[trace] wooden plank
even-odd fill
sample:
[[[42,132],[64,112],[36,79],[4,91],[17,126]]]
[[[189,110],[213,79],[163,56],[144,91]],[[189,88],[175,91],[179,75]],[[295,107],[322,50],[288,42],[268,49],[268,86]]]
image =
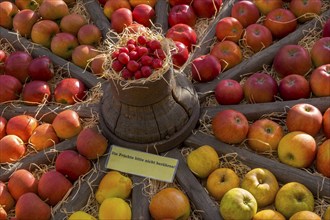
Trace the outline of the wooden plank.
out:
[[[289,44],[297,44],[307,33],[313,29],[322,27],[322,23],[320,21],[330,16],[330,9],[321,14],[320,18],[316,18],[304,24],[299,26],[296,31],[279,40],[267,48],[255,54],[251,57],[242,61],[241,63],[230,69],[221,73],[217,78],[210,82],[204,83],[198,83],[194,84],[196,91],[202,96],[206,95],[213,92],[218,82],[223,79],[230,79],[241,80],[241,76],[247,73],[254,72],[261,70],[263,65],[268,65],[272,64],[273,59],[278,50],[283,46]]]
[[[186,193],[190,200],[195,206],[197,210],[202,210],[201,214],[204,220],[209,220],[222,219],[219,212],[219,208],[216,204],[210,197],[204,188],[192,173],[188,167],[182,155],[178,149],[175,148],[166,153],[166,156],[178,159],[179,163],[176,174],[176,179],[183,190]]]
[[[237,153],[237,159],[239,160],[251,168],[263,168],[267,169],[272,172],[280,183],[298,182],[306,186],[317,197],[330,197],[330,179],[323,177],[311,174],[302,169],[298,169],[287,165],[266,157],[242,148],[229,145],[218,140],[213,136],[204,134],[200,132],[196,132],[185,140],[184,144],[191,147],[196,148],[202,145],[209,145],[215,148],[215,149],[219,155],[223,155],[231,153]]]
[[[4,182],[8,181],[8,180],[10,176],[15,170],[20,169],[26,169],[32,171],[38,167],[33,165],[48,164],[49,164],[53,163],[58,153],[65,150],[74,149],[76,145],[76,141],[77,137],[75,137],[68,140],[66,140],[61,142],[54,146],[38,152],[34,154],[31,154],[23,158],[19,161],[13,164],[11,164],[7,166],[0,166],[1,175],[0,176],[0,181]]]
[[[162,33],[165,35],[169,27],[168,26],[168,14],[169,6],[168,1],[164,0],[158,0],[155,6],[156,17],[155,20],[155,26],[159,27],[162,29]]]
[[[150,213],[148,207],[149,209],[149,202],[148,197],[144,194],[143,193],[143,188],[148,184],[147,182],[147,178],[133,175],[132,178],[131,176],[134,186],[132,190],[132,214],[133,218],[131,219],[142,220],[147,220],[151,219]]]
[[[5,38],[15,49],[20,50],[26,50],[30,51],[32,56],[35,57],[45,55],[49,57],[55,65],[67,68],[72,77],[82,80],[88,88],[92,88],[98,84],[104,82],[104,80],[97,77],[91,73],[64,59],[58,56],[53,54],[50,50],[44,47],[40,46],[36,44],[32,44],[30,41],[23,37],[18,36],[15,32],[8,31],[7,29],[0,27],[0,39]]]

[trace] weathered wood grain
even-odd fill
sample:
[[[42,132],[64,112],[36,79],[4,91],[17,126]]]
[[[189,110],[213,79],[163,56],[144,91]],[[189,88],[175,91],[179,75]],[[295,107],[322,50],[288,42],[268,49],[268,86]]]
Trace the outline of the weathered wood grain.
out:
[[[161,28],[162,29],[162,33],[165,35],[169,27],[168,26],[168,14],[169,6],[168,1],[164,0],[158,0],[155,6],[155,10],[156,14],[155,22],[154,22],[156,26]]]
[[[147,220],[151,219],[151,218],[148,207],[149,207],[149,202],[148,197],[144,194],[143,193],[143,189],[147,184],[148,186],[147,179],[148,178],[133,175],[132,178],[131,176],[134,186],[132,190],[132,215],[134,219],[139,220]]]

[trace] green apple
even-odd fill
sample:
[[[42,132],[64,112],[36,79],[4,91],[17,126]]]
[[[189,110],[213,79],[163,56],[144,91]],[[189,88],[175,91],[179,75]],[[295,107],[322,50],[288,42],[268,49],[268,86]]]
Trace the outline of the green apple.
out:
[[[307,187],[300,183],[296,182],[289,182],[282,186],[279,190],[275,198],[275,204],[276,210],[280,212],[282,214],[288,219],[294,214],[297,212],[306,210],[307,211],[313,211],[314,209],[314,198],[312,193]]]
[[[264,207],[273,203],[275,199],[275,197],[279,189],[279,185],[275,176],[269,170],[262,168],[255,168],[247,173],[244,177],[240,186],[244,189],[248,190],[255,198],[258,204],[258,207]]]
[[[220,205],[220,212],[221,216],[225,219],[234,219],[247,220],[251,220],[254,215],[256,214],[257,210],[258,207],[257,202],[253,195],[248,191],[242,188],[234,188],[225,193],[225,194],[221,200]]]

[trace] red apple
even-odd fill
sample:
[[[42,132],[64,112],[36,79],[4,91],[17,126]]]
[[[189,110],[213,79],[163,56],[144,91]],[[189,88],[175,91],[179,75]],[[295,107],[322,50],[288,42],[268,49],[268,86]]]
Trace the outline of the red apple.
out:
[[[267,14],[263,24],[264,25],[271,31],[274,38],[279,38],[279,39],[284,37],[296,30],[298,24],[295,15],[288,9],[281,8],[277,8]]]
[[[78,79],[74,78],[64,78],[57,84],[54,90],[54,98],[56,102],[67,104],[73,104],[80,101],[84,99],[86,94],[86,87],[82,81]]]
[[[0,75],[0,88],[1,86],[0,95],[0,103],[7,102],[5,101],[10,101],[19,99],[20,95],[21,92],[23,87],[21,82],[16,78],[12,76],[8,75]]]
[[[290,74],[280,80],[279,85],[279,93],[281,98],[286,101],[287,100],[295,100],[305,98],[309,98],[310,96],[311,89],[308,80],[303,76],[295,74]]]
[[[282,8],[283,4],[283,1],[281,0],[253,0],[253,1],[259,10],[263,15],[267,15],[269,12],[274,10],[278,8]]]
[[[1,139],[0,140],[0,163],[13,163],[19,161],[24,155],[26,151],[26,146],[24,142],[17,136],[8,134]]]
[[[103,8],[103,12],[106,17],[110,20],[111,20],[112,13],[118,9],[122,8],[126,8],[130,10],[131,10],[131,6],[128,0],[108,0],[105,4]]]
[[[90,66],[90,68],[93,74],[95,74],[97,76],[102,76],[104,72],[104,69],[103,65],[105,61],[106,58],[102,56],[99,56],[95,58],[91,61]]]
[[[5,74],[13,76],[17,78],[21,83],[25,83],[29,75],[28,74],[28,68],[33,58],[32,58],[30,54],[24,51],[15,51],[10,54],[7,58],[5,62]]]
[[[220,74],[221,70],[221,66],[219,62],[215,56],[208,54],[207,55],[203,55],[194,59],[191,64],[191,70],[192,78],[197,81],[200,82],[206,82],[210,81],[214,79]]]
[[[174,5],[185,4],[190,5],[192,1],[193,0],[170,0],[168,1],[171,7],[176,6]]]
[[[176,50],[171,51],[171,56],[174,67],[175,68],[179,68],[184,64],[185,64],[189,57],[189,52],[186,46],[182,43],[178,41],[173,42],[175,43]]]
[[[322,124],[322,114],[318,108],[313,105],[306,103],[298,103],[291,107],[288,112],[286,118],[286,125],[288,129],[289,132],[296,131],[301,131],[306,133],[314,137],[317,135],[321,128]]]
[[[33,105],[37,105],[51,100],[51,94],[50,87],[48,83],[44,81],[34,80],[36,81],[31,81],[25,84],[22,91],[22,100],[28,104]]]
[[[38,179],[29,171],[25,169],[18,169],[13,172],[8,181],[8,189],[11,194],[16,201],[23,195],[26,193],[30,192],[37,193],[38,181]]]
[[[311,57],[307,49],[300,45],[290,44],[281,47],[276,53],[273,62],[273,67],[274,69],[277,73],[280,78],[282,78],[288,75],[293,74],[304,75],[308,73],[311,69],[312,67],[312,62]]]
[[[188,25],[192,27],[194,27],[196,23],[197,17],[192,7],[192,6],[185,4],[178,4],[180,5],[176,5],[171,8],[168,15],[168,20],[170,27],[174,26],[176,24],[183,23]]]
[[[178,41],[184,44],[187,48],[189,52],[191,51],[193,46],[197,43],[197,34],[194,29],[192,29],[189,25],[183,24],[177,24],[168,29],[168,30],[166,34],[166,38],[169,38],[173,40],[174,41]]]
[[[242,0],[235,3],[234,4],[232,7],[231,12],[231,16],[237,19],[242,25],[245,28],[250,25],[256,23],[260,17],[260,13],[258,8],[257,7],[254,2],[246,0]]]
[[[329,109],[328,107],[324,113],[323,112],[322,126],[323,132],[326,138],[329,139],[330,139],[330,106]]]
[[[229,105],[238,104],[243,100],[244,96],[243,89],[240,83],[235,80],[231,79],[223,79],[216,85],[215,92],[215,97],[218,103],[222,105]]]
[[[59,26],[55,21],[42,19],[34,24],[31,31],[31,40],[35,43],[39,44],[47,48],[50,48],[52,38],[58,33],[60,32],[60,30]]]
[[[43,19],[52,20],[59,20],[66,15],[67,15],[71,12],[69,12],[69,8],[65,1],[61,0],[43,0],[40,6],[38,11],[40,15]]]
[[[278,91],[278,86],[276,80],[270,75],[266,73],[262,72],[256,72],[249,76],[244,83],[243,87],[244,95],[245,99],[250,103],[259,103],[270,102],[275,101],[275,96],[277,95]]]
[[[0,4],[0,26],[7,29],[12,29],[13,25],[13,20],[14,16],[18,13],[19,9],[18,8],[13,2],[7,1],[1,1]]]
[[[220,8],[222,4],[222,0],[193,0],[192,2],[192,6],[197,16],[201,18],[210,18],[216,15],[220,10]]]
[[[315,67],[318,67],[325,64],[330,64],[330,37],[323,37],[314,42],[314,43],[310,52],[312,61]]]
[[[120,8],[113,12],[112,16],[111,17],[111,27],[115,32],[120,33],[127,27],[130,26],[133,22],[132,10],[125,8]]]
[[[304,22],[308,21],[321,14],[322,1],[320,0],[291,0],[289,6],[290,11],[292,11],[294,15],[298,18],[298,21],[303,23]]]
[[[325,23],[323,27],[322,33],[322,37],[330,37],[330,17]]]
[[[272,44],[273,41],[272,34],[268,28],[261,24],[250,24],[245,30],[244,39],[247,46],[255,53],[268,47]]]
[[[52,39],[50,47],[51,51],[56,55],[62,58],[67,59],[71,59],[72,53],[75,47],[76,48],[79,44],[77,38],[73,35],[69,33],[61,32],[59,33],[57,33]]]
[[[317,67],[319,68],[314,69],[310,76],[310,81],[309,81],[311,88],[313,94],[318,97],[329,96],[330,96],[330,64],[326,64],[324,65]]]
[[[62,111],[58,114],[55,117],[52,123],[53,128],[55,131],[57,136],[62,139],[66,139],[71,138],[79,134],[82,129],[82,127],[78,113],[76,111],[69,109],[65,109],[67,110]]]
[[[90,45],[96,46],[100,44],[102,38],[102,34],[100,30],[96,25],[92,24],[86,24],[80,28],[77,34],[77,39],[78,37],[79,44]]]
[[[133,8],[132,15],[134,21],[141,24],[146,27],[151,27],[151,21],[155,18],[156,14],[154,9],[149,5],[145,4],[140,4]]]
[[[85,175],[91,168],[91,163],[88,159],[81,155],[77,152],[73,150],[67,150],[60,152],[55,161],[55,170],[61,173],[65,176],[67,176],[68,179],[73,182],[77,180],[80,176]]]
[[[232,17],[225,17],[218,21],[217,25],[216,26],[216,36],[219,42],[220,41],[227,40],[232,41],[237,43],[241,37],[243,32],[243,27],[242,25],[236,18]]]
[[[316,165],[317,171],[323,175],[328,178],[330,178],[330,170],[328,165],[330,164],[330,139],[327,139],[318,146],[317,154],[316,157],[315,162],[316,160]]]
[[[220,111],[213,117],[212,122],[212,129],[215,137],[219,140],[225,143],[232,144],[238,144],[245,140],[247,135],[249,126],[248,121],[244,114],[238,111],[232,109],[229,109]]]
[[[0,49],[0,74],[4,74],[4,69],[5,61],[7,58],[7,54],[4,50]]]
[[[39,17],[38,13],[37,12],[30,9],[23,9],[17,13],[13,19],[13,27],[14,31],[18,32],[21,36],[25,37],[30,38],[32,28],[34,24],[38,21]]]
[[[6,126],[7,122],[6,118],[5,118],[1,116],[0,117],[0,139],[2,139],[6,134]]]
[[[30,64],[28,69],[28,73],[31,79],[34,80],[48,81],[52,79],[54,75],[54,71],[53,64],[49,57],[47,56],[41,56],[33,59]]]
[[[0,181],[0,207],[3,207],[6,212],[9,212],[11,209],[15,207],[15,201],[11,194],[10,193],[7,186],[5,182]]]

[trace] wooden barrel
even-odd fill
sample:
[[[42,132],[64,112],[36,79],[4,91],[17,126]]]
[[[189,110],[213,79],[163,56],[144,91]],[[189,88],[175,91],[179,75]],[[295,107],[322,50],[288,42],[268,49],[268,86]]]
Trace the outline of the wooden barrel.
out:
[[[111,143],[130,148],[149,152],[158,153],[166,151],[177,146],[190,135],[197,123],[199,118],[200,109],[198,97],[191,83],[185,76],[178,73],[175,75],[171,69],[162,75],[164,76],[156,80],[143,83],[137,82],[125,86],[122,81],[109,80],[108,86],[105,89],[100,108],[100,126],[109,139]]]

